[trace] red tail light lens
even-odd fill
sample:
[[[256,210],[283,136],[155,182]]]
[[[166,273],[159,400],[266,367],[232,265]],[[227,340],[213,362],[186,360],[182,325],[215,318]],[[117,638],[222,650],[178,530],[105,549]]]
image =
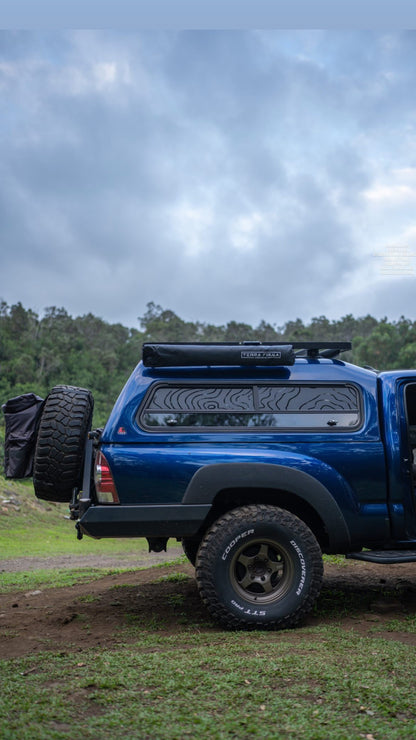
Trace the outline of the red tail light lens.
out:
[[[109,464],[104,454],[100,451],[98,451],[95,461],[95,467],[94,476],[95,486],[98,502],[103,504],[108,503],[119,503],[117,491]]]

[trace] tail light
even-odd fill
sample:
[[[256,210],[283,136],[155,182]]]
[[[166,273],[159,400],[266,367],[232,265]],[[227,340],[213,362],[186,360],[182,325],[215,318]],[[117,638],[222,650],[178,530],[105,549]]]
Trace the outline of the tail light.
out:
[[[111,470],[108,462],[104,454],[100,451],[98,451],[95,461],[95,465],[94,478],[97,497],[98,502],[102,504],[111,503],[119,503],[119,498]]]

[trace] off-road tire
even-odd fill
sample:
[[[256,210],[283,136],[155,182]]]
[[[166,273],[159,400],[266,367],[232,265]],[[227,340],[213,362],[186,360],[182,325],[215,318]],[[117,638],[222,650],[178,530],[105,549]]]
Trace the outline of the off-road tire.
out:
[[[182,540],[182,545],[184,553],[187,558],[192,565],[195,566],[196,562],[197,555],[200,543],[200,539],[184,538]]]
[[[300,621],[312,608],[320,591],[323,573],[322,554],[317,540],[306,524],[292,513],[274,506],[261,504],[243,506],[227,513],[217,520],[206,533],[199,548],[196,563],[196,579],[201,597],[213,618],[224,626],[234,629],[279,629],[291,627]]]
[[[37,438],[34,461],[33,479],[36,497],[44,500],[58,502],[70,502],[74,487],[81,487],[86,438],[91,426],[93,406],[93,396],[87,389],[61,385],[53,388],[46,400],[40,421]]]

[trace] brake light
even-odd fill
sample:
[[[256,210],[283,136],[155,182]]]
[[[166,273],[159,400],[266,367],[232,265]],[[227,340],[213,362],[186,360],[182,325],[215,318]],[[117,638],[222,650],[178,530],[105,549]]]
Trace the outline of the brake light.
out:
[[[95,461],[95,469],[94,476],[95,486],[98,502],[103,504],[108,503],[119,503],[119,500],[115,484],[109,464],[104,454],[100,451],[98,451]]]

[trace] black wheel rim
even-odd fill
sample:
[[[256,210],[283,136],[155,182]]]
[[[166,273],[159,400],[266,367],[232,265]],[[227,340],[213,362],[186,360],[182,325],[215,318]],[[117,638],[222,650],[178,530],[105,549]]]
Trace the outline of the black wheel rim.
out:
[[[243,544],[235,553],[230,564],[230,577],[232,585],[236,592],[247,601],[256,604],[268,604],[282,599],[289,591],[293,582],[294,568],[292,559],[284,547],[272,540],[262,538]]]

